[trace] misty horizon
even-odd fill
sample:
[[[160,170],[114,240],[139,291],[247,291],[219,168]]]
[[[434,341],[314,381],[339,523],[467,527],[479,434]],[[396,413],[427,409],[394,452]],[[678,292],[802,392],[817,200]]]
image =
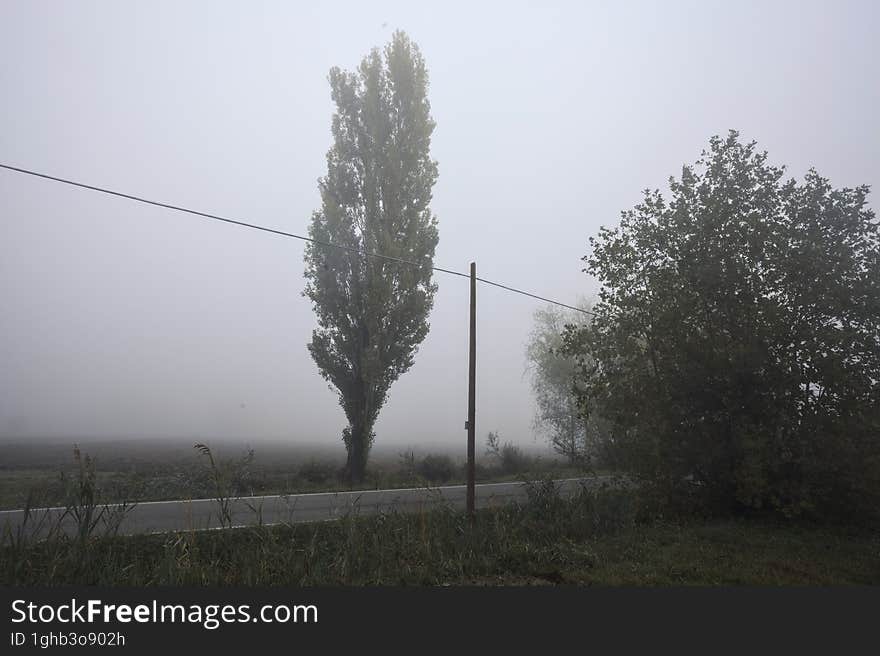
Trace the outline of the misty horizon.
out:
[[[5,3],[0,10],[0,81],[7,101],[0,108],[0,162],[300,234],[320,204],[317,179],[325,173],[333,108],[326,76],[331,66],[353,70],[372,47],[383,47],[399,27],[419,45],[427,64],[433,119],[432,155],[440,169],[431,206],[440,223],[435,265],[463,272],[475,260],[478,275],[571,305],[598,293],[598,282],[581,272],[589,238],[641,199],[641,189],[659,188],[699,156],[711,136],[737,129],[797,179],[813,166],[837,188],[880,182],[880,135],[874,110],[880,97],[880,50],[873,31],[879,9],[875,3],[797,3],[584,5],[448,4],[428,14],[405,2],[302,9],[281,3],[260,10],[160,2],[137,6],[97,3]],[[3,170],[0,248],[0,440],[202,440],[323,444],[340,450],[345,417],[306,349],[316,318],[303,292],[303,243],[32,178]],[[393,385],[376,427],[376,447],[418,444],[465,445],[468,281],[438,273],[431,327],[411,370]],[[540,302],[483,285],[478,288],[477,451],[491,429],[518,445],[547,446],[532,428],[534,409],[523,351]]]

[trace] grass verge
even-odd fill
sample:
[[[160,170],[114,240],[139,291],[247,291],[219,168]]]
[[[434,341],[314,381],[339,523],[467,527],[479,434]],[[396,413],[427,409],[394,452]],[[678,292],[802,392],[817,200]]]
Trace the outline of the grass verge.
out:
[[[625,490],[584,491],[573,499],[560,499],[549,483],[532,485],[528,503],[480,511],[473,525],[462,513],[446,508],[418,514],[393,513],[367,517],[350,516],[335,522],[126,537],[97,537],[72,541],[62,536],[29,544],[6,542],[0,550],[0,583],[7,585],[88,584],[138,586],[163,585],[448,585],[598,584],[607,585],[817,585],[880,583],[880,537],[868,531],[749,519],[659,521],[644,519],[637,495]]]

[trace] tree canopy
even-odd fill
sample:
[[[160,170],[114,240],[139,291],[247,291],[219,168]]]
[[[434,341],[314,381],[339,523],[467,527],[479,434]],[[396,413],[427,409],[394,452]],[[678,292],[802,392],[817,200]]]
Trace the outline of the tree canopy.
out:
[[[306,296],[311,299],[319,322],[308,348],[323,377],[335,387],[349,423],[342,434],[348,453],[347,474],[356,481],[362,479],[373,435],[373,427],[392,383],[412,366],[417,348],[430,329],[427,321],[437,286],[432,282],[433,255],[438,241],[437,222],[429,207],[438,169],[429,152],[433,124],[427,95],[428,75],[419,48],[402,32],[397,31],[382,53],[375,48],[353,73],[333,68],[328,77],[336,110],[332,122],[333,144],[327,155],[327,174],[319,182],[323,207],[312,216],[309,234],[314,241],[306,247]],[[417,263],[417,266],[369,256],[363,252],[377,253]],[[327,247],[328,242],[350,250]]]
[[[742,143],[733,130],[726,138],[713,137],[695,166],[684,166],[679,180],[671,177],[669,201],[658,191],[646,191],[642,202],[622,214],[620,224],[591,239],[592,253],[585,257],[586,270],[603,282],[592,325],[566,332],[566,351],[580,358],[581,400],[584,412],[599,412],[614,424],[609,440],[622,465],[671,494],[689,491],[716,504],[752,508],[777,507],[791,514],[835,506],[835,512],[867,507],[880,501],[880,227],[867,203],[868,186],[836,189],[813,169],[800,181],[784,179],[784,168],[771,165],[755,143]]]

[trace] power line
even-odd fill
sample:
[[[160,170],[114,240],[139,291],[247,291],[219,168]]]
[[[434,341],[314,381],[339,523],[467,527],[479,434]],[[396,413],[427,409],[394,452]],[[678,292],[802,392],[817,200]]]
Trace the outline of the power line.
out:
[[[3,168],[25,174],[50,180],[131,200],[159,207],[191,214],[236,225],[313,243],[359,254],[384,259],[414,266],[423,266],[417,262],[381,254],[363,251],[358,249],[311,238],[242,221],[148,199],[129,194],[107,189],[12,166],[0,164],[0,168]],[[435,270],[467,278],[467,274],[462,273],[437,267],[431,267]]]
[[[493,286],[543,301],[569,309],[575,311],[595,316],[595,313],[589,310],[569,305],[543,297],[515,288],[511,287],[476,276],[476,280],[484,283]]]
[[[46,174],[31,170],[0,163],[0,168],[44,179],[151,205],[257,230],[277,235],[300,240],[323,246],[342,250],[369,257],[373,257],[411,266],[421,267],[425,265],[415,261],[372,252],[316,239],[263,226],[145,198]],[[593,312],[539,296],[519,289],[478,277],[478,281],[513,292],[576,311],[596,316]],[[465,273],[432,265],[431,270],[465,278],[470,276]]]

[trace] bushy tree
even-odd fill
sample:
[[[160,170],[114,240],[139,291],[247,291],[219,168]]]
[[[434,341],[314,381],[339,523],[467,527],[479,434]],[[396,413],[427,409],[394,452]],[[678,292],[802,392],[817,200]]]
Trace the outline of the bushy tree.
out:
[[[820,510],[837,513],[877,508],[880,501],[880,228],[867,202],[868,186],[837,189],[812,169],[801,182],[783,179],[785,169],[768,164],[766,155],[731,131],[726,138],[714,137],[695,166],[684,166],[680,179],[670,179],[670,200],[651,190],[635,208],[623,213],[618,228],[603,230],[594,238],[586,269],[604,284],[591,327],[567,332],[566,351],[580,357],[584,407],[614,421],[610,441],[622,465],[671,494],[688,489],[723,507],[777,507],[789,513]]]
[[[507,474],[521,474],[533,463],[520,448],[508,441],[501,442],[501,438],[498,431],[490,431],[487,435],[487,442],[486,455],[491,456],[497,463],[502,473]]]
[[[336,109],[332,123],[333,144],[327,155],[327,175],[319,181],[323,207],[313,215],[309,233],[314,242],[306,247],[306,295],[312,302],[319,322],[308,348],[322,375],[335,387],[349,423],[342,434],[348,452],[347,473],[352,481],[361,481],[374,435],[373,427],[392,383],[412,366],[417,347],[429,331],[428,318],[437,286],[432,282],[433,257],[438,240],[437,222],[429,207],[438,167],[429,155],[430,139],[434,126],[427,97],[427,71],[418,47],[402,32],[396,32],[384,51],[373,50],[353,73],[333,68],[328,76]],[[363,255],[363,250],[419,263],[415,266]],[[329,248],[327,242],[351,249]]]
[[[526,357],[531,386],[536,406],[534,425],[535,430],[546,437],[554,450],[568,459],[571,463],[586,464],[595,453],[594,447],[601,423],[595,415],[586,416],[580,412],[579,398],[575,390],[578,368],[575,358],[561,351],[563,344],[563,335],[566,325],[581,326],[588,324],[589,315],[552,305],[534,311],[534,325],[526,344]]]

